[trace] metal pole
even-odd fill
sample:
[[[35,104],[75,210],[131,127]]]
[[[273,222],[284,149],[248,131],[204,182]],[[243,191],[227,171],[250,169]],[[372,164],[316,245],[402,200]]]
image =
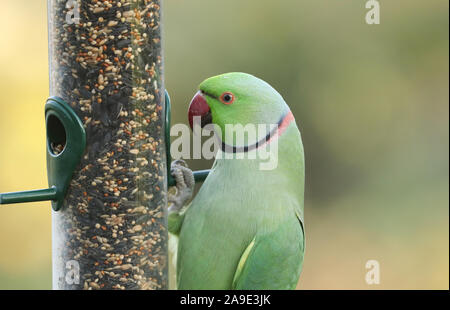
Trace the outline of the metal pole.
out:
[[[53,211],[53,289],[167,289],[167,273],[166,160],[164,136],[164,94],[161,43],[160,0],[110,0],[105,2],[92,0],[48,0],[49,34],[50,96],[59,96],[68,103],[82,122],[86,133],[86,150],[72,178],[61,211]]]

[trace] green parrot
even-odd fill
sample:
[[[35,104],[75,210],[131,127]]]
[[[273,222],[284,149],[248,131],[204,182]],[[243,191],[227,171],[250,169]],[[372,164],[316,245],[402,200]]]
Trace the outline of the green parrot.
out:
[[[219,134],[216,135],[220,146],[210,173],[191,203],[186,206],[193,193],[194,181],[192,172],[182,160],[172,162],[171,173],[176,181],[176,194],[169,196],[169,231],[171,235],[171,245],[176,239],[176,280],[178,289],[216,289],[220,290],[239,289],[255,290],[272,289],[295,289],[301,273],[305,247],[304,220],[304,154],[301,136],[290,109],[280,94],[266,82],[251,75],[242,73],[228,73],[210,78],[201,83],[199,91],[192,100],[189,109],[189,120],[192,128],[195,117],[201,117],[201,127],[211,123]],[[263,134],[253,137],[249,134],[243,140],[226,134],[227,125],[245,125],[271,124]],[[276,167],[263,168],[267,158],[254,156],[263,151],[267,154],[276,155]]]

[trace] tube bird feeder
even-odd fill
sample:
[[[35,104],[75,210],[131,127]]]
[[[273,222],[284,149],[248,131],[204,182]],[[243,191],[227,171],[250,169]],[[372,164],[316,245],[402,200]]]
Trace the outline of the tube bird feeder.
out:
[[[160,0],[111,0],[107,1],[81,0],[48,0],[50,96],[46,106],[48,189],[17,193],[0,194],[0,204],[52,200],[53,289],[166,289],[168,276],[167,241],[167,160],[165,148],[163,67],[161,45]]]

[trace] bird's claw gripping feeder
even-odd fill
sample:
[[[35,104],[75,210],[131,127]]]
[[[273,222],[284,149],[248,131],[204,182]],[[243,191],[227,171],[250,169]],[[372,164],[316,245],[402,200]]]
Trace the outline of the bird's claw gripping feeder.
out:
[[[168,288],[167,217],[167,187],[175,182],[170,176],[170,101],[164,90],[161,42],[160,0],[61,1],[48,0],[50,96],[45,106],[47,166],[49,188],[40,190],[0,194],[0,204],[5,204],[52,200],[52,257],[54,289],[164,289]],[[196,180],[204,180],[206,172],[195,172]]]
[[[44,189],[0,194],[0,204],[7,204],[33,202],[51,200],[53,210],[58,211],[62,208],[64,198],[70,183],[74,171],[80,161],[85,149],[86,143],[86,134],[82,123],[76,114],[69,105],[60,98],[56,97],[52,97],[47,100],[45,107],[45,116],[47,137],[46,142],[48,185],[49,183],[49,189]]]

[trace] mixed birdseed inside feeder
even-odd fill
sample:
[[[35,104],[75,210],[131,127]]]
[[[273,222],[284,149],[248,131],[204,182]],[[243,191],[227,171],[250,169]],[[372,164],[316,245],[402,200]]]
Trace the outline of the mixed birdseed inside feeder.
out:
[[[49,0],[50,16],[49,26],[50,50],[51,94],[61,97],[70,104],[82,121],[87,135],[87,149],[70,185],[63,210],[53,214],[54,262],[54,288],[67,289],[162,289],[167,287],[167,269],[166,244],[167,239],[164,188],[165,178],[162,105],[163,101],[162,66],[160,36],[160,1],[141,0],[75,1],[75,6],[66,6],[67,1]],[[79,279],[67,277],[67,264],[74,260],[79,266]],[[73,14],[73,9],[79,9],[79,22],[67,22]],[[64,145],[54,145],[54,152],[63,151]]]
[[[51,142],[50,147],[51,145],[51,150],[54,155],[59,155],[64,149],[65,145],[60,143],[55,143]]]

